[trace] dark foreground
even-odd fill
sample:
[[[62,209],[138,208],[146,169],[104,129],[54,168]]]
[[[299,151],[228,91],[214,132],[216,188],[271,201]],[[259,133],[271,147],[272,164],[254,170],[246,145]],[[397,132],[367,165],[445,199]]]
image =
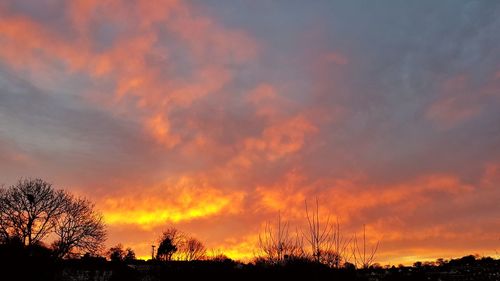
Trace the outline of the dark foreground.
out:
[[[423,264],[417,263],[412,267],[373,267],[365,270],[345,269],[332,269],[325,266],[305,261],[297,262],[289,262],[283,265],[251,264],[238,263],[231,260],[180,262],[137,261],[123,262],[113,262],[107,261],[103,258],[87,258],[67,260],[58,260],[42,253],[16,254],[3,252],[0,256],[0,280],[27,280],[88,281],[109,281],[118,280],[129,281],[192,280],[361,280],[437,280],[482,280],[487,281],[491,280],[500,281],[500,260],[489,258],[477,258],[470,256],[450,261],[430,264]]]

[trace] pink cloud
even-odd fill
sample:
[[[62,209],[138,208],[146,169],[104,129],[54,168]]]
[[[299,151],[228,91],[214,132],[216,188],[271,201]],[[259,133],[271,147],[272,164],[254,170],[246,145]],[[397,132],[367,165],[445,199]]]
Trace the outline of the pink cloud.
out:
[[[476,102],[478,97],[475,100],[469,93],[470,89],[468,87],[468,77],[465,75],[459,75],[444,81],[439,90],[438,99],[430,105],[426,113],[426,117],[430,120],[434,121],[438,126],[445,128],[450,128],[455,126],[478,115],[481,111],[481,105]]]

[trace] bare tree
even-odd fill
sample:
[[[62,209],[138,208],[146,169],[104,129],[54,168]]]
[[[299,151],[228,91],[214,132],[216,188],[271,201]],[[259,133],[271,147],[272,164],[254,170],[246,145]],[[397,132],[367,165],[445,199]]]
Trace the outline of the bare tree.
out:
[[[225,255],[222,250],[218,249],[214,249],[212,248],[208,257],[208,259],[212,261],[223,262],[229,260],[231,259]]]
[[[63,190],[54,190],[51,184],[39,179],[25,179],[19,181],[17,184],[10,187],[0,193],[0,219],[2,240],[8,240],[13,237],[19,237],[24,244],[29,246],[41,242],[54,228],[56,220],[64,211],[63,207],[68,201],[68,196]]]
[[[312,259],[318,263],[321,263],[334,268],[340,268],[349,259],[348,254],[348,246],[352,239],[348,239],[343,235],[338,218],[334,224],[330,219],[330,216],[327,216],[326,220],[321,220],[319,212],[319,203],[316,197],[316,204],[312,211],[310,211],[306,201],[305,204],[306,216],[308,224],[308,232],[303,235],[311,248]]]
[[[83,251],[94,254],[101,249],[106,235],[105,229],[101,215],[94,210],[94,205],[84,199],[78,199],[61,190],[55,190],[51,184],[39,179],[25,179],[6,189],[0,189],[0,240],[6,241],[17,239],[27,246],[38,244],[49,235],[56,238],[52,246],[57,256],[64,257]]]
[[[94,210],[94,205],[89,201],[85,199],[69,196],[68,201],[63,207],[63,213],[55,219],[55,225],[54,232],[58,238],[53,244],[53,248],[58,257],[65,257],[76,254],[87,252],[91,254],[95,254],[102,250],[106,235],[105,227],[103,221],[102,215]]]
[[[207,250],[203,243],[199,240],[193,237],[190,237],[184,233],[175,228],[171,227],[164,231],[161,236],[159,240],[159,244],[157,250],[156,258],[163,261],[180,260],[186,261],[201,260],[206,258],[207,254]]]
[[[354,260],[356,267],[368,268],[374,264],[376,252],[377,252],[380,240],[370,249],[367,249],[366,236],[366,227],[367,226],[363,225],[363,236],[362,245],[359,244],[356,234],[354,236],[352,247],[352,251]]]
[[[7,217],[8,210],[8,206],[4,202],[6,195],[5,196],[6,191],[4,190],[2,185],[2,188],[0,188],[0,243],[5,243],[12,239],[11,235],[12,231],[12,223],[8,215]]]
[[[315,209],[310,213],[306,200],[305,205],[306,216],[308,223],[308,233],[303,235],[311,247],[311,252],[313,260],[319,263],[323,262],[324,254],[331,249],[331,242],[332,226],[330,222],[330,218],[328,215],[326,222],[321,222],[319,216],[319,205],[317,197]]]
[[[348,254],[348,247],[352,239],[348,239],[343,235],[338,218],[337,217],[336,223],[332,225],[331,246],[330,252],[326,254],[326,258],[327,262],[330,267],[339,268],[344,264],[342,263],[348,262],[349,259]]]
[[[186,261],[201,260],[206,258],[206,253],[207,251],[205,247],[202,242],[195,238],[191,237],[192,238],[189,238],[183,243],[178,252],[178,258]]]
[[[265,261],[274,264],[281,263],[287,259],[298,258],[304,256],[303,246],[302,240],[296,232],[296,237],[292,237],[289,233],[289,221],[282,222],[280,213],[279,212],[275,228],[272,226],[270,222],[266,222],[264,232],[259,234],[258,247],[261,253],[260,254]]]

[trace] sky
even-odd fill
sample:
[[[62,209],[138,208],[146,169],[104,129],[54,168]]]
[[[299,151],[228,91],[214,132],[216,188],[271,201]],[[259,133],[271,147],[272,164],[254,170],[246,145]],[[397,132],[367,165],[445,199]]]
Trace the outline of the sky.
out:
[[[458,257],[468,254],[497,255],[500,250],[500,28],[500,1],[287,1],[195,0],[191,1],[51,0],[5,0],[0,2],[0,185],[9,186],[22,177],[38,177],[93,201],[104,217],[108,230],[107,247],[120,243],[134,249],[139,257],[147,257],[163,229],[173,226],[202,240],[209,249],[217,249],[236,259],[249,259],[255,255],[259,232],[279,215],[295,229],[306,225],[305,206],[318,199],[321,218],[338,217],[345,237],[361,233],[365,224],[368,243],[380,242],[376,260],[381,263],[410,263],[416,260]]]

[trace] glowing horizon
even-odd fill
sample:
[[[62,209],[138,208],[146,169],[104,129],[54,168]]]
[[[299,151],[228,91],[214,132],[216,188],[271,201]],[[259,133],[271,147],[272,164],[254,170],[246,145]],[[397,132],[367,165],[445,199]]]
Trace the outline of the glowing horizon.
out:
[[[0,183],[9,186],[22,177],[38,177],[94,201],[108,225],[108,248],[120,243],[135,250],[138,257],[150,257],[152,243],[171,225],[204,241],[208,249],[220,250],[233,259],[252,259],[260,230],[280,212],[293,228],[305,226],[304,202],[319,199],[321,215],[338,217],[347,237],[359,232],[365,224],[369,242],[381,241],[376,261],[384,265],[476,254],[498,256],[500,225],[500,51],[500,4],[461,1],[405,3],[392,2],[318,1],[311,3],[283,1],[202,1],[150,0],[146,1],[98,0],[7,0],[0,3]]]

